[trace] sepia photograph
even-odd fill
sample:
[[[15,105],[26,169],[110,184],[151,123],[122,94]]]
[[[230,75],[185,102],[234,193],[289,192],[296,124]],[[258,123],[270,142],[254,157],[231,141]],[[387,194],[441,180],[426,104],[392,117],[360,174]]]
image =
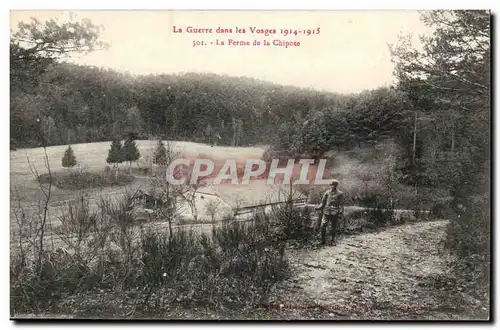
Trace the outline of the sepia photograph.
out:
[[[10,61],[9,66],[10,148],[9,295],[11,320],[284,320],[371,321],[491,321],[491,125],[492,107],[491,44],[492,12],[479,10],[10,10]]]

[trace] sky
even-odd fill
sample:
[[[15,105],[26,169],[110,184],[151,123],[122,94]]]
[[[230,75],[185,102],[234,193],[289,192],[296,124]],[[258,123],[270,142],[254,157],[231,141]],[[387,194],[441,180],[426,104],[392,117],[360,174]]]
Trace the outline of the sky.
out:
[[[401,33],[411,33],[418,48],[418,36],[432,32],[419,19],[419,12],[402,10],[398,11],[154,11],[73,11],[77,19],[88,18],[95,24],[104,26],[101,39],[110,45],[107,50],[84,55],[73,55],[69,61],[80,64],[110,68],[135,74],[195,72],[204,72],[251,77],[276,83],[339,93],[354,93],[383,86],[389,86],[393,81],[393,69],[388,44],[395,43]],[[27,21],[31,16],[42,20],[54,18],[64,21],[69,19],[69,11],[11,11],[11,29],[15,29],[19,21]],[[267,36],[251,32],[250,27],[258,29],[275,29],[276,33]],[[284,42],[299,42],[300,46],[286,48],[274,46],[277,40]],[[186,33],[188,26],[197,29],[212,29],[212,33]],[[252,46],[241,46],[229,45],[228,39],[235,41],[250,42]],[[304,31],[300,34],[284,36],[281,29]],[[233,30],[228,34],[216,34],[218,27]],[[245,29],[245,33],[236,33],[236,28]],[[194,42],[206,44],[202,46],[193,47]],[[272,46],[262,46],[266,39]],[[253,46],[254,41],[261,42],[260,46]],[[177,32],[182,28],[183,33],[174,33],[174,25]]]

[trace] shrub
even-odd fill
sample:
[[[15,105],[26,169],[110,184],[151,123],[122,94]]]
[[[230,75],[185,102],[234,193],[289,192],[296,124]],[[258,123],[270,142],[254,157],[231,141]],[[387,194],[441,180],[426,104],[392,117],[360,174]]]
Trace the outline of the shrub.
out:
[[[220,200],[211,199],[205,206],[205,211],[210,217],[212,222],[216,221],[215,220],[215,218],[218,213],[220,204]]]
[[[440,202],[436,202],[432,207],[430,211],[430,215],[436,218],[452,218],[454,214],[453,210],[450,204],[451,203]]]
[[[371,200],[370,208],[348,212],[344,217],[344,225],[339,227],[339,233],[352,234],[369,230],[377,230],[383,227],[391,225],[397,225],[405,223],[410,219],[408,214],[404,215],[400,214],[396,214],[390,204],[376,199],[376,197]]]
[[[467,284],[476,297],[488,304],[489,298],[491,257],[491,224],[489,196],[484,195],[478,199],[468,198],[462,201],[463,204],[454,205],[455,216],[451,218],[447,230],[447,234],[445,240],[445,246],[448,248],[456,255],[457,259],[451,266],[452,272],[456,274],[459,279]]]
[[[142,166],[140,167],[135,168],[130,168],[130,169],[129,173],[134,175],[147,176],[151,174],[155,174],[157,175],[155,176],[160,176],[156,172],[160,172],[158,169],[153,173],[151,166]]]
[[[168,165],[169,160],[167,156],[167,150],[162,140],[158,140],[158,143],[154,152],[153,159],[153,163],[162,166]]]
[[[490,230],[491,226],[490,219],[490,209],[488,196],[485,196],[477,201],[470,198],[462,205],[456,205],[454,209],[455,216],[451,220],[448,228],[447,239],[447,246],[455,251],[461,257],[467,257],[474,254],[486,256],[490,254]]]
[[[270,217],[274,220],[277,233],[277,239],[281,241],[293,240],[305,243],[311,240],[314,234],[313,229],[311,214],[307,209],[299,209],[290,205],[282,204],[277,206],[273,206],[272,208]]]
[[[134,176],[127,174],[122,174],[114,175],[109,172],[102,173],[84,172],[58,173],[53,172],[52,175],[53,184],[61,189],[76,190],[121,185],[126,185],[134,181]],[[40,183],[45,184],[49,183],[50,177],[48,173],[39,176],[38,179]]]
[[[322,186],[319,187],[315,186],[314,188],[310,190],[310,192],[308,196],[308,203],[314,204],[318,204],[321,202],[323,195],[328,188],[327,186],[321,187]]]
[[[89,243],[89,239],[92,234],[96,234],[95,230],[98,225],[98,215],[90,209],[89,202],[85,200],[83,195],[76,201],[69,201],[65,210],[59,218],[61,224],[53,229],[55,234],[59,236],[74,253],[77,258],[80,258],[82,250],[85,244]]]
[[[395,219],[394,215],[394,211],[390,205],[386,203],[378,203],[374,202],[377,203],[371,208],[366,211],[366,215],[368,223],[372,225],[373,227],[378,228],[386,226],[386,225],[393,224]]]
[[[73,150],[71,147],[71,145],[69,145],[63,156],[62,161],[62,166],[67,168],[71,168],[75,166],[77,163],[76,158],[74,154]]]

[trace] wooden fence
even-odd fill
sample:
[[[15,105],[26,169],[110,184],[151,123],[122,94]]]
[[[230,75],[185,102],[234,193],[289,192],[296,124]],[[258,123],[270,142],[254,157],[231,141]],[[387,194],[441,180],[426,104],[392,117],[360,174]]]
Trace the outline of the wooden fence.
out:
[[[268,203],[249,206],[237,208],[234,211],[234,216],[251,213],[258,209],[265,209],[266,207],[288,203],[290,201],[277,201],[279,202],[274,202]],[[302,198],[300,199],[296,199],[292,200],[293,205],[296,206],[301,205],[305,205],[307,202],[307,198]]]

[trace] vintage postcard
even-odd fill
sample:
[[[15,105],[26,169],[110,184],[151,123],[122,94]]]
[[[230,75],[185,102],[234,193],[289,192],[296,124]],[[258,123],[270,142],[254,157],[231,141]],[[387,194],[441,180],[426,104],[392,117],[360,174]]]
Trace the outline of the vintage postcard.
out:
[[[491,14],[490,10],[298,11],[178,11],[156,10],[128,11],[14,10],[10,12],[10,310],[11,319],[321,320],[490,320],[490,218]]]

